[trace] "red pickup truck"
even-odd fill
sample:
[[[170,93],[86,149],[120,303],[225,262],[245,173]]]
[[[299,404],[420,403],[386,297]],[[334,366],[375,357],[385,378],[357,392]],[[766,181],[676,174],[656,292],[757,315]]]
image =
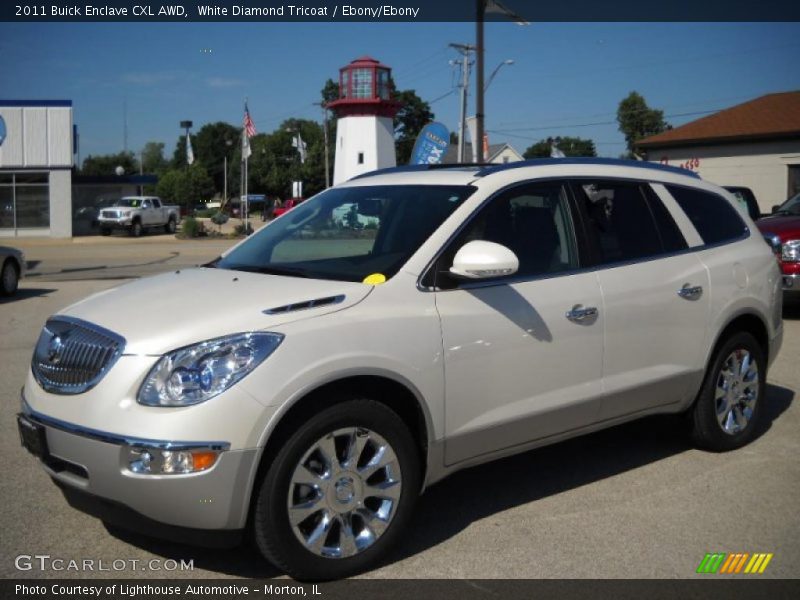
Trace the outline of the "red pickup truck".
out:
[[[757,225],[764,236],[774,248],[780,264],[783,277],[783,288],[785,292],[791,292],[793,296],[800,295],[800,193],[788,199],[781,205],[774,207],[772,214],[757,221]]]

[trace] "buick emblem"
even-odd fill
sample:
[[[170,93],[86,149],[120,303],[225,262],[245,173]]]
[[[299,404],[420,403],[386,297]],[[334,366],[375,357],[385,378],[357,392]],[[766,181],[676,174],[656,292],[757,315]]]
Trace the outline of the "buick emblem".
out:
[[[49,341],[47,358],[49,363],[56,365],[60,363],[62,357],[61,354],[65,346],[65,345],[60,336],[56,335]]]

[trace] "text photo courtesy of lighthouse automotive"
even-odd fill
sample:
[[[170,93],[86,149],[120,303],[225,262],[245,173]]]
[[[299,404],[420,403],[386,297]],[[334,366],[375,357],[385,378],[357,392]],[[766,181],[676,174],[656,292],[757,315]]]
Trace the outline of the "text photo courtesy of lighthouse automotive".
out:
[[[89,24],[26,25],[10,32],[15,47],[49,31],[66,48],[57,61],[46,39],[23,65],[42,65],[43,78],[0,65],[0,78],[15,72],[25,95],[0,101],[0,237],[10,239],[8,291],[0,307],[8,440],[20,496],[6,549],[9,576],[60,577],[36,555],[71,561],[70,553],[97,547],[96,559],[146,557],[158,577],[284,577],[311,582],[363,577],[606,577],[792,576],[795,572],[797,515],[786,507],[800,476],[780,448],[796,449],[793,358],[796,348],[796,194],[800,179],[800,94],[798,74],[782,58],[742,92],[710,83],[701,109],[667,113],[649,106],[636,86],[677,105],[701,102],[677,70],[671,87],[618,56],[625,75],[602,73],[612,92],[586,97],[588,74],[567,93],[554,72],[543,75],[523,58],[541,44],[523,23],[487,23],[492,54],[473,23],[331,24]],[[546,25],[581,34],[581,51],[559,59],[576,69],[587,54],[586,35],[639,40],[645,27],[693,44],[692,32],[705,31],[719,54],[732,52],[729,34],[745,26],[637,24]],[[587,560],[586,538],[625,558],[686,548],[662,563],[603,571],[603,557]],[[434,49],[409,49],[410,31],[435,32],[458,36]],[[89,72],[78,32],[123,63],[119,73],[100,55]],[[781,24],[753,27],[767,43],[770,32],[784,42],[800,28]],[[307,31],[308,52],[267,53]],[[717,513],[725,489],[730,491],[735,527]],[[726,75],[752,71],[744,59],[716,64]],[[132,51],[130,35],[153,33],[150,46]],[[262,52],[264,65],[241,61],[245,47]],[[115,576],[146,577],[128,562]],[[775,500],[774,511],[757,511],[767,494]],[[593,38],[590,48],[602,55],[606,45]],[[66,575],[107,577],[91,569]]]

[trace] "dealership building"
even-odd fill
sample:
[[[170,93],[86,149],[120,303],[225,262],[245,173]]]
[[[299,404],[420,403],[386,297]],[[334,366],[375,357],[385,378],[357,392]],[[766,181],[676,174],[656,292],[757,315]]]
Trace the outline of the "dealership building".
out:
[[[781,203],[790,196],[800,191],[800,91],[766,95],[642,140],[637,144],[638,150],[646,155],[647,160],[685,168],[696,172],[704,179],[719,185],[748,187],[754,192],[763,213],[769,213],[773,206]]]
[[[67,100],[39,101],[0,101],[0,237],[42,236],[72,237],[71,193],[74,146],[72,102]]]

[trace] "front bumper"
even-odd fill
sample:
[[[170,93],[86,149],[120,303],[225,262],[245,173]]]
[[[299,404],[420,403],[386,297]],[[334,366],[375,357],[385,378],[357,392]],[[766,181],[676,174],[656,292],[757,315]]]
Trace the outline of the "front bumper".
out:
[[[180,529],[233,534],[244,527],[246,521],[251,487],[251,476],[258,458],[258,449],[223,450],[212,468],[195,473],[166,475],[134,473],[127,468],[128,449],[132,445],[167,445],[172,448],[220,445],[220,442],[170,442],[155,440],[135,440],[84,428],[46,417],[32,410],[23,400],[23,416],[44,428],[47,451],[40,459],[45,470],[62,489],[73,506],[127,528],[143,525],[145,532],[152,529],[155,536],[175,538],[170,531]],[[115,509],[102,511],[85,508],[89,505]],[[129,517],[137,515],[142,518],[135,523]],[[82,498],[83,502],[73,502],[74,497]],[[95,499],[90,504],[86,498]]]
[[[126,228],[131,226],[132,220],[130,217],[121,217],[116,219],[106,218],[99,218],[98,221],[99,227],[104,228]]]

